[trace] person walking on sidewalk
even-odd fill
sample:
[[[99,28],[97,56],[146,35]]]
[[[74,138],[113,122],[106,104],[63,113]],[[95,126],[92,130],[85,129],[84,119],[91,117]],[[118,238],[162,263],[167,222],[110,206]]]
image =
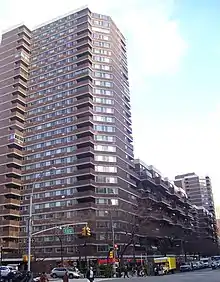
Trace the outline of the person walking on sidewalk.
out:
[[[69,279],[68,272],[66,272],[63,277],[63,282],[69,282]]]
[[[48,282],[49,280],[45,272],[42,272],[41,276],[40,277],[40,282]]]
[[[94,280],[94,272],[92,267],[90,267],[87,272],[86,274],[86,278],[90,281],[88,282],[93,282]]]
[[[124,268],[124,278],[127,278],[125,277],[129,278],[128,273],[128,267],[126,265]]]

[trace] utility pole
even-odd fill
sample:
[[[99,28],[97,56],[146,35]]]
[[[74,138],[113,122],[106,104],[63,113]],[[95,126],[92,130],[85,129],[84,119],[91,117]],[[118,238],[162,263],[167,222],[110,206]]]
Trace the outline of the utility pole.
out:
[[[32,218],[33,202],[33,196],[34,188],[34,184],[32,184],[32,190],[30,195],[29,210],[28,228],[28,271],[32,270],[31,269],[31,248],[32,232]]]
[[[2,245],[0,250],[1,254],[1,265],[2,267],[3,257],[3,248]]]

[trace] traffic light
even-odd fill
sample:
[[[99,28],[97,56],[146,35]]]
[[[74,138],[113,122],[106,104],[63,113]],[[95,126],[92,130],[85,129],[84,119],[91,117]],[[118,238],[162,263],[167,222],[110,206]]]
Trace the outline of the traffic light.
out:
[[[23,255],[23,262],[27,262],[28,260],[28,256],[27,255]]]
[[[86,236],[87,232],[86,227],[83,227],[82,230],[81,234],[83,235],[81,236]]]
[[[115,251],[111,250],[109,252],[109,259],[113,259],[114,257],[114,252]]]
[[[81,231],[82,236],[86,237],[87,235],[88,237],[91,236],[91,231],[90,227],[86,226],[85,225],[82,229],[82,233]]]
[[[90,227],[87,226],[86,229],[86,234],[87,236],[91,236],[91,231]]]

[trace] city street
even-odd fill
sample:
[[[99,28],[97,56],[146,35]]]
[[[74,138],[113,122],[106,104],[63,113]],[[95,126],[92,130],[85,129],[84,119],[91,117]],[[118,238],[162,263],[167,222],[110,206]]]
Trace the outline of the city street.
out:
[[[111,279],[112,282],[120,281],[121,282],[127,280],[131,280],[135,282],[149,281],[150,282],[199,282],[219,282],[220,280],[220,270],[215,270],[213,271],[210,269],[206,270],[202,270],[200,271],[190,272],[180,273],[172,275],[162,276],[155,277],[155,276],[144,278],[133,278],[126,279],[122,278],[118,279]]]
[[[146,281],[153,282],[186,282],[219,282],[220,280],[220,270],[215,270],[213,271],[210,269],[206,270],[202,270],[200,271],[190,272],[180,273],[172,275],[162,276],[154,277],[156,276],[140,278],[139,277],[121,278],[116,278],[118,279],[112,278],[106,279],[100,279],[102,278],[95,279],[95,282],[107,281],[116,282],[123,282],[127,280],[127,281],[142,282],[148,280]],[[70,282],[86,282],[89,280],[85,279],[71,279]],[[60,282],[63,280],[59,279],[55,279],[57,280],[52,280],[55,281]]]

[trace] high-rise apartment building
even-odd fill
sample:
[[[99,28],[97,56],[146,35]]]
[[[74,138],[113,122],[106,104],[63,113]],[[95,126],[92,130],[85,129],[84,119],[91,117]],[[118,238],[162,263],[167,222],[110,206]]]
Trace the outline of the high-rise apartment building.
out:
[[[188,196],[191,203],[197,206],[203,207],[215,215],[215,210],[213,197],[211,181],[209,177],[210,176],[202,177],[199,176],[194,173],[189,173],[185,174],[179,175],[175,177],[175,184],[179,187],[183,188],[186,192]]]
[[[110,17],[93,13],[87,8],[83,8],[31,31],[23,25],[3,34],[0,50],[0,94],[1,102],[0,173],[1,186],[0,191],[1,197],[0,216],[1,242],[4,249],[13,250],[19,243],[20,253],[24,254],[27,244],[26,237],[30,195],[33,190],[33,233],[66,223],[79,223],[74,229],[74,235],[59,234],[59,230],[44,231],[34,238],[34,255],[39,256],[59,258],[61,252],[64,257],[76,257],[85,253],[85,242],[77,236],[81,231],[80,222],[88,222],[91,228],[92,235],[86,243],[86,256],[105,256],[113,240],[120,247],[127,238],[123,232],[129,223],[129,214],[132,218],[137,203],[136,186],[136,176],[134,171],[129,88],[125,39]],[[112,235],[112,220],[114,220],[114,239]],[[60,236],[62,236],[62,247],[60,243]]]

